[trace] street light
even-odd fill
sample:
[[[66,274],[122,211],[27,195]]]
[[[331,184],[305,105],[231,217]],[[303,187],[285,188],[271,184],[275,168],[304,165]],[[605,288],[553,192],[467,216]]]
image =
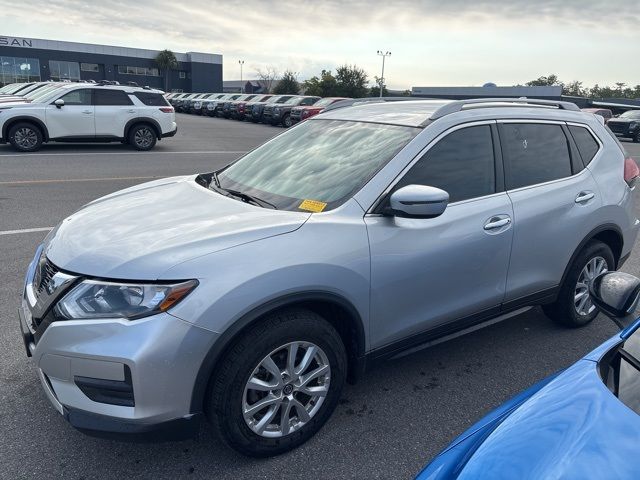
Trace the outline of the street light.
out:
[[[383,94],[384,79],[384,75],[385,61],[386,57],[391,55],[391,52],[387,51],[384,52],[380,50],[378,50],[376,55],[382,56],[382,70],[380,80],[380,86],[379,97],[382,98]]]
[[[243,70],[244,60],[239,60],[238,62],[240,66],[240,75],[241,89],[241,93],[244,93],[243,76]]]

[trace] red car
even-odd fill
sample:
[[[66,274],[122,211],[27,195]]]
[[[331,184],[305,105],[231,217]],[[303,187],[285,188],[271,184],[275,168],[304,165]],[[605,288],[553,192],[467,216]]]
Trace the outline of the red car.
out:
[[[331,104],[343,100],[350,100],[350,98],[342,97],[327,97],[318,101],[314,104],[310,106],[300,106],[292,108],[290,116],[293,124],[311,117],[318,114]]]

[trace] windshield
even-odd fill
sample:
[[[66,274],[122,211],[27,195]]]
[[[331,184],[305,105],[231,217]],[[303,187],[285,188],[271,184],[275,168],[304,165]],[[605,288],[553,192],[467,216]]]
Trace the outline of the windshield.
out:
[[[33,100],[37,100],[39,98],[46,96],[53,91],[58,89],[60,85],[53,84],[52,85],[48,85],[44,87],[25,95],[25,98]]]
[[[640,119],[640,111],[628,111],[621,114],[619,118],[634,119]]]
[[[280,209],[299,211],[320,211],[332,209],[344,202],[364,184],[421,130],[411,127],[360,122],[329,120],[317,120],[305,122],[255,149],[221,172],[218,177],[221,187],[240,191],[270,202]]]

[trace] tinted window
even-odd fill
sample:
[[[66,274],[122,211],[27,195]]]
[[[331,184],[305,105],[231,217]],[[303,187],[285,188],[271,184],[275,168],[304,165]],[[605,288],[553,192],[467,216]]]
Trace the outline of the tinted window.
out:
[[[448,135],[431,148],[407,173],[394,188],[394,190],[410,184],[426,185],[439,188],[448,192],[450,197],[450,202],[454,202],[495,193],[495,168],[493,146],[491,131],[489,126],[484,125],[460,129]]]
[[[589,164],[599,149],[599,145],[590,132],[586,128],[574,126],[569,126],[569,129],[575,141],[585,166]]]
[[[148,106],[168,106],[169,104],[164,97],[160,94],[154,93],[141,92],[137,92],[133,94],[143,103]]]
[[[507,189],[513,189],[538,184],[566,177],[571,176],[571,162],[567,140],[561,126],[544,124],[500,124],[500,133],[503,151],[505,155],[505,167],[507,179]]]
[[[70,92],[60,97],[65,103],[65,105],[92,105],[91,94],[91,89],[79,89]]]
[[[313,97],[311,98],[307,98],[303,99],[300,103],[300,105],[304,106],[308,106],[313,105],[316,101],[317,103],[318,98]]]
[[[116,106],[131,105],[133,104],[131,100],[125,92],[121,90],[108,90],[95,90],[95,97],[94,101],[96,106]]]

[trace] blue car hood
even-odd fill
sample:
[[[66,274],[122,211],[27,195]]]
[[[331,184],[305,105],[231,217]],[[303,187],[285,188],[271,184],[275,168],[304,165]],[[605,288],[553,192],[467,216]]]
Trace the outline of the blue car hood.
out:
[[[92,202],[61,222],[49,235],[45,241],[45,254],[56,266],[70,272],[105,278],[137,280],[149,280],[162,279],[163,272],[178,264],[198,257],[243,244],[294,231],[308,219],[309,213],[284,211],[258,207],[212,191],[197,184],[192,176],[158,180],[117,192]]]
[[[555,378],[512,412],[488,435],[465,464],[457,478],[462,479],[490,478],[495,479],[602,479],[606,478],[627,479],[640,479],[640,458],[636,455],[640,444],[640,417],[616,398],[603,383],[597,370],[597,363],[584,358]]]

